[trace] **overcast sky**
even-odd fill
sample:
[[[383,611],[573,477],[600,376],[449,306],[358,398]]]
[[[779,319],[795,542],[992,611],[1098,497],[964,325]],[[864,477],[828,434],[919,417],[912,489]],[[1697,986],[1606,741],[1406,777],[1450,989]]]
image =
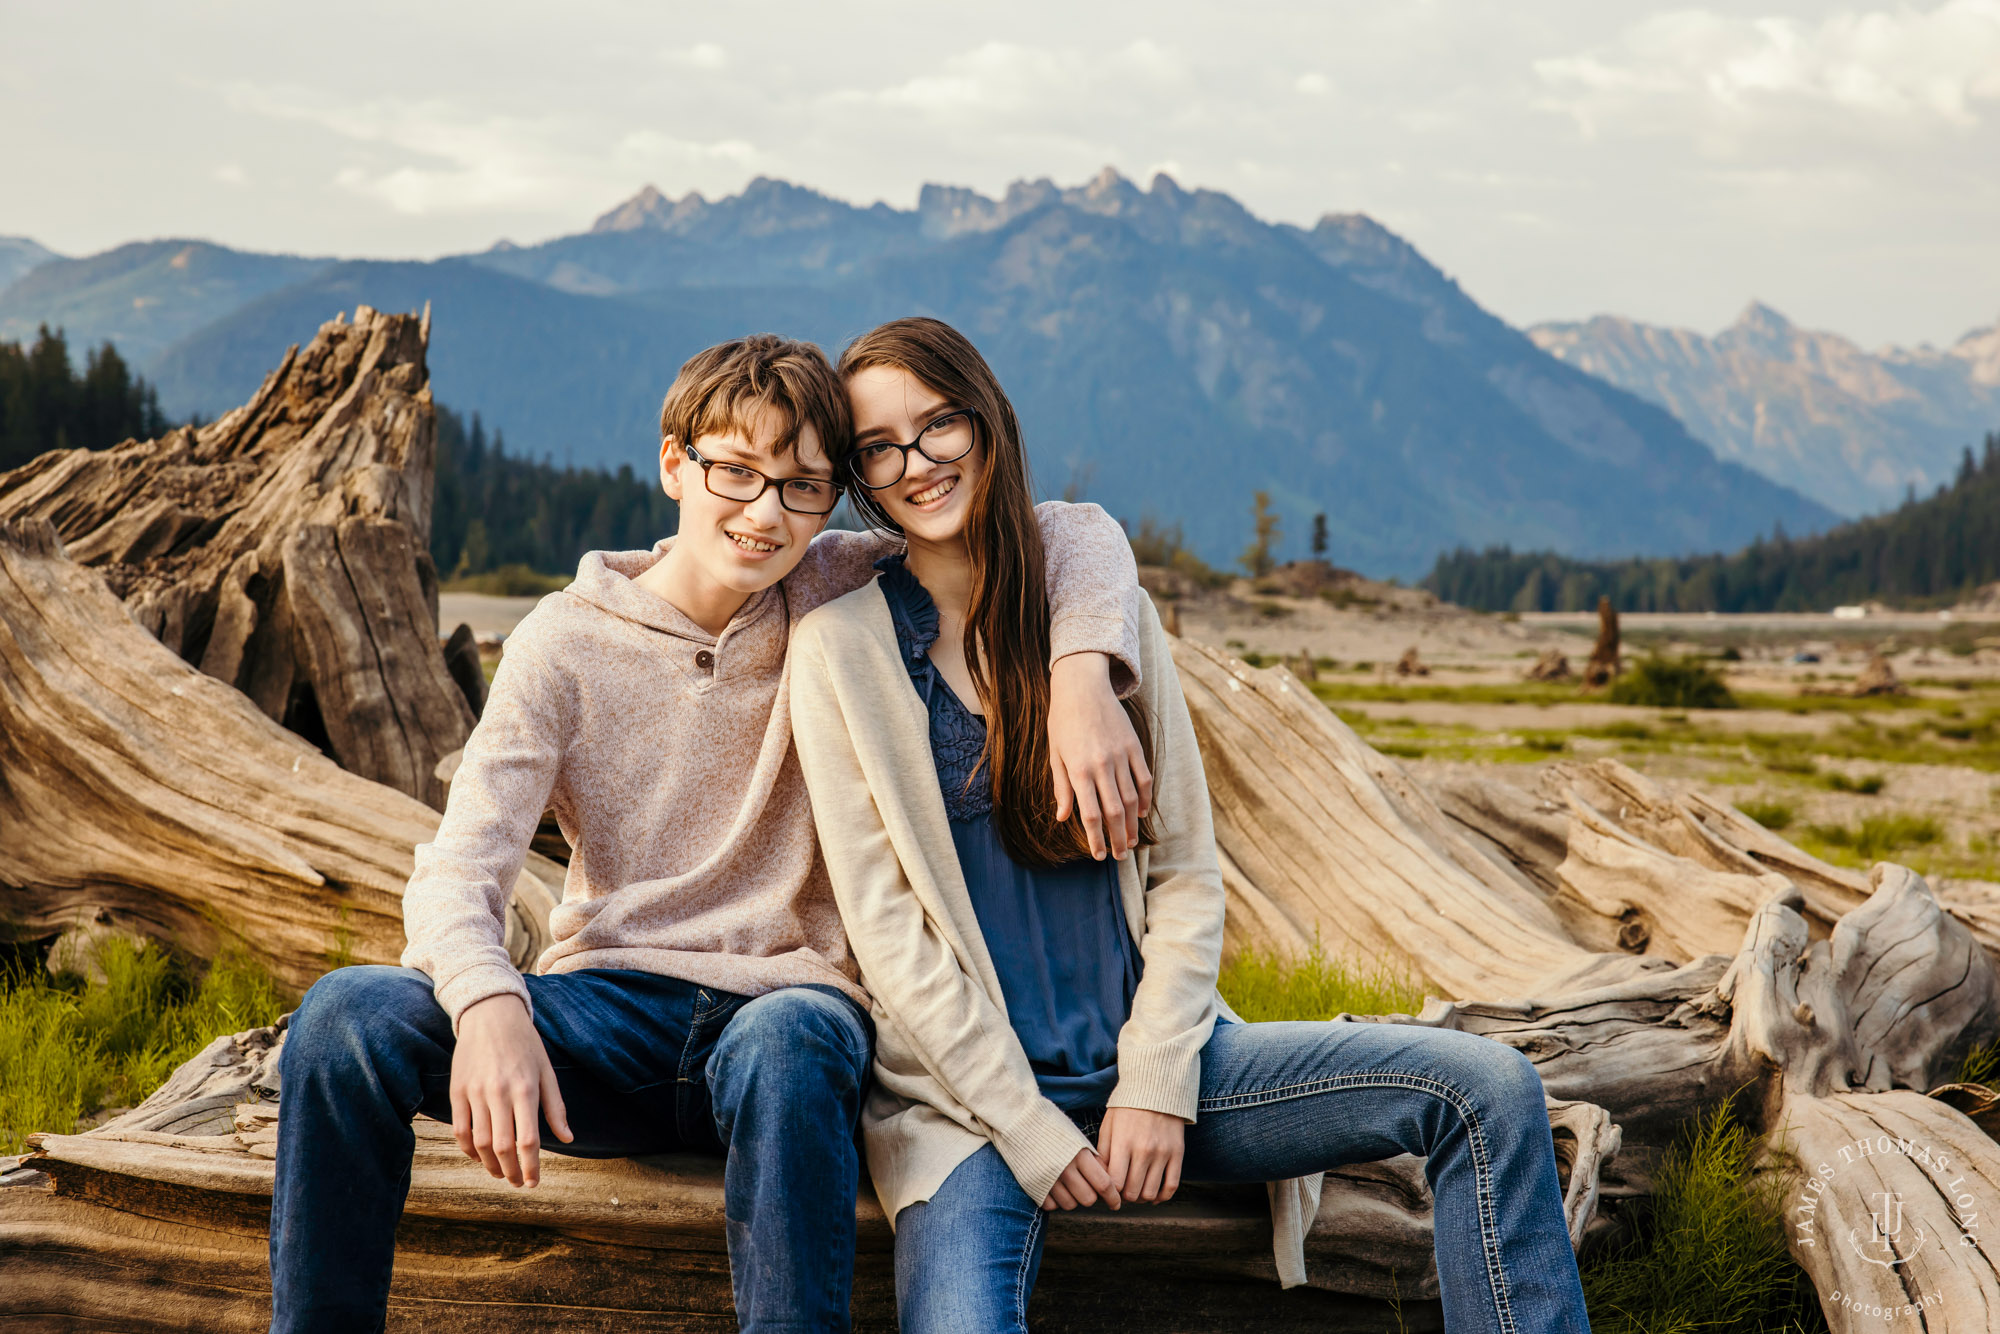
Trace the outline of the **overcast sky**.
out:
[[[1364,211],[1404,234],[1490,308],[1515,323],[1609,312],[1713,333],[1753,298],[1866,343],[1946,341],[2000,316],[2000,0],[1948,0],[1885,10],[1776,0],[1688,9],[1612,0],[1348,0],[1104,3],[771,0],[735,6],[565,0],[316,5],[0,0],[0,229],[78,255],[134,239],[192,235],[242,247],[344,255],[425,257],[572,232],[644,184],[717,196],[766,173],[857,201],[910,206],[926,180],[998,190],[1020,176],[1078,183],[1109,163],[1143,184],[1155,170],[1233,194],[1263,217],[1307,223],[1326,211]]]

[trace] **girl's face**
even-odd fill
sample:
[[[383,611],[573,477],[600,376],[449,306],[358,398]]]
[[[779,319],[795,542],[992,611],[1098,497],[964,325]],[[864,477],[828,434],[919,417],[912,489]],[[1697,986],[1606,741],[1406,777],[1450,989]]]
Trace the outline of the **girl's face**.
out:
[[[948,400],[900,366],[877,366],[858,371],[847,380],[858,458],[873,446],[909,444],[922,436],[923,448],[903,451],[903,476],[880,488],[867,491],[914,544],[949,545],[962,539],[985,451],[983,440],[955,460],[939,463],[924,451],[948,456],[963,445],[952,446],[957,431],[972,429],[970,418],[946,420],[969,406]],[[894,473],[893,451],[880,451],[888,472]]]

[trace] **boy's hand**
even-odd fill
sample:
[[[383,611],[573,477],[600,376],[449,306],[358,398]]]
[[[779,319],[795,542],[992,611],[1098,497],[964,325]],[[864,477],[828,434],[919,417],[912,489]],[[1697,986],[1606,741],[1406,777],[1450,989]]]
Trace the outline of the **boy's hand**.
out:
[[[1115,1211],[1120,1208],[1121,1201],[1118,1193],[1112,1186],[1104,1165],[1095,1152],[1088,1148],[1080,1151],[1062,1173],[1042,1207],[1046,1212],[1059,1208],[1067,1211],[1096,1204],[1101,1200]]]
[[[1153,780],[1137,736],[1110,683],[1110,658],[1103,653],[1076,653],[1059,658],[1052,669],[1048,733],[1058,822],[1069,819],[1073,809],[1080,814],[1092,856],[1103,860],[1108,846],[1113,857],[1122,858],[1137,845],[1139,820],[1149,811]]]
[[[527,1009],[516,994],[502,993],[475,1003],[460,1015],[458,1042],[452,1060],[450,1092],[454,1138],[465,1153],[481,1162],[491,1174],[517,1186],[533,1187],[539,1183],[539,1120],[544,1116],[556,1137],[566,1143],[573,1139],[552,1065]]]
[[[1112,1187],[1124,1200],[1143,1200],[1149,1203],[1165,1203],[1178,1189],[1184,1152],[1185,1122],[1174,1116],[1141,1109],[1121,1107],[1108,1110],[1099,1129],[1098,1155],[1105,1164]]]

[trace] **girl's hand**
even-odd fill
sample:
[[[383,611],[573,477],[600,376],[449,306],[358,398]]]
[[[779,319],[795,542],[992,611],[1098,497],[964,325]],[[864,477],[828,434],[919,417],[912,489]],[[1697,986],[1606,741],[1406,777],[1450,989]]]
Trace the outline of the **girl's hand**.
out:
[[[1121,1199],[1097,1153],[1087,1148],[1079,1152],[1062,1174],[1042,1206],[1044,1210],[1062,1209],[1067,1211],[1096,1204],[1101,1199],[1114,1211],[1120,1207]]]
[[[1178,1188],[1184,1152],[1184,1121],[1177,1117],[1146,1110],[1120,1107],[1108,1110],[1100,1126],[1098,1157],[1105,1163],[1111,1185],[1121,1199],[1163,1203],[1172,1198]]]
[[[1150,808],[1153,780],[1138,738],[1110,683],[1110,659],[1103,653],[1084,652],[1060,657],[1052,668],[1048,734],[1057,822],[1067,821],[1073,808],[1080,817],[1092,856],[1102,861],[1107,851],[1120,860],[1138,843],[1139,822]]]

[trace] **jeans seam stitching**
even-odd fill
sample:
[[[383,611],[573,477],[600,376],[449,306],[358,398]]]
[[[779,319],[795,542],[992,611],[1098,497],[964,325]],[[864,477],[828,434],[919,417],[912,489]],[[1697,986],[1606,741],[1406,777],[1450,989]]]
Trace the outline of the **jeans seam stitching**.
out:
[[[704,990],[698,990],[696,1002],[690,1016],[687,1036],[676,1072],[676,1086],[695,1086],[699,1081],[690,1076],[694,1063],[692,1058],[704,1019],[716,1007],[702,1003],[707,994]],[[688,1108],[685,1101],[691,1090],[681,1090],[675,1100],[676,1133],[684,1140],[692,1139],[692,1129],[688,1122]]]
[[[1026,1329],[1026,1309],[1028,1298],[1028,1276],[1035,1240],[1044,1223],[1044,1212],[1038,1208],[1035,1212],[1026,1235],[1016,1277],[1014,1300],[1014,1313],[1017,1318],[1019,1328]]]
[[[1346,1087],[1407,1087],[1434,1094],[1449,1103],[1465,1123],[1472,1150],[1480,1231],[1490,1291],[1502,1334],[1517,1334],[1518,1329],[1507,1290],[1505,1264],[1499,1253],[1498,1229],[1492,1187],[1490,1158],[1483,1129],[1472,1099],[1454,1086],[1430,1076],[1399,1071],[1379,1071],[1362,1074],[1335,1076],[1219,1099],[1203,1099],[1198,1102],[1198,1111],[1218,1111],[1293,1099]]]

